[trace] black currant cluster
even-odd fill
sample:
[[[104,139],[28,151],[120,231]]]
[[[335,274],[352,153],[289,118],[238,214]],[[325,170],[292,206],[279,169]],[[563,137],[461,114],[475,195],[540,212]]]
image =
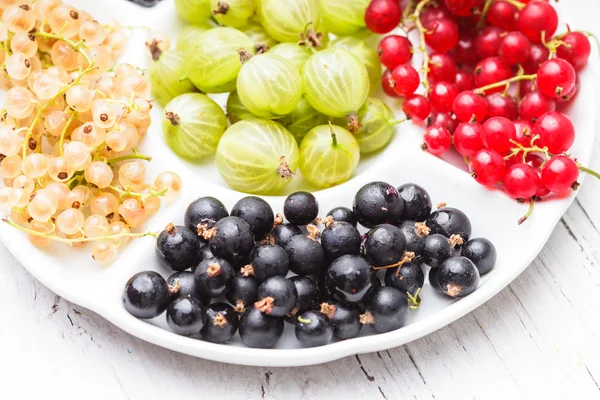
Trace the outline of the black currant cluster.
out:
[[[420,186],[410,183],[397,188],[383,182],[372,182],[362,187],[356,194],[352,208],[338,207],[328,212],[324,218],[318,218],[319,206],[315,196],[306,192],[296,192],[285,199],[283,210],[284,216],[276,215],[266,201],[257,197],[245,197],[235,204],[230,213],[220,201],[212,197],[199,198],[187,207],[183,226],[168,225],[157,239],[156,253],[163,264],[176,272],[166,280],[153,271],[140,272],[127,281],[122,301],[128,312],[139,318],[155,318],[166,310],[168,326],[176,333],[218,343],[228,342],[238,330],[242,340],[248,347],[267,348],[274,346],[282,335],[285,321],[295,325],[296,338],[305,346],[325,345],[334,338],[347,339],[357,336],[363,325],[368,324],[378,333],[391,331],[404,326],[410,308],[417,308],[425,278],[424,266],[430,267],[429,278],[431,285],[440,292],[455,298],[467,296],[477,288],[480,276],[494,268],[496,251],[492,243],[485,239],[471,239],[471,223],[465,214],[456,209],[444,206],[433,212],[429,194]],[[377,270],[386,270],[382,286]],[[369,229],[363,236],[357,228],[358,224]]]
[[[158,4],[159,1],[162,1],[160,0],[127,0],[129,1],[142,6],[147,7],[153,7]]]

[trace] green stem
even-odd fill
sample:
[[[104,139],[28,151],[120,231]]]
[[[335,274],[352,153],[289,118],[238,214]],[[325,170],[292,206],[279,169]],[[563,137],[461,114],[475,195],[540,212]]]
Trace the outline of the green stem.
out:
[[[478,88],[473,91],[477,94],[485,94],[485,91],[496,88],[509,85],[512,83],[517,82],[523,80],[532,80],[537,78],[537,74],[533,74],[529,75],[518,75],[508,79]]]
[[[486,0],[483,9],[481,13],[479,22],[477,28],[478,30],[482,29],[485,23],[485,19],[490,7],[495,0]]]
[[[524,223],[531,215],[534,207],[534,202],[533,198],[529,200],[530,202],[528,210],[526,214],[518,220],[518,225],[520,225]]]
[[[388,120],[388,125],[392,126],[400,124],[408,120],[406,119],[408,118],[401,118],[403,119],[393,120]]]
[[[503,0],[511,4],[517,8],[519,10],[521,10],[527,5],[516,0]]]
[[[313,323],[311,322],[313,321],[309,319],[305,319],[300,316],[298,316],[297,320],[302,323],[309,324]]]
[[[147,193],[141,193],[132,191],[128,188],[125,190],[117,186],[110,185],[109,188],[113,190],[118,193],[122,197],[129,196],[141,198],[156,197],[161,197],[165,195],[169,190],[166,188],[162,190],[157,192],[152,190]]]
[[[132,159],[139,159],[144,160],[150,162],[152,159],[152,157],[145,155],[137,153],[132,154],[115,158],[106,161],[111,166],[119,162]]]
[[[426,5],[430,3],[433,0],[422,0],[416,7],[413,14],[416,26],[419,32],[420,38],[420,50],[423,54],[423,61],[422,68],[423,75],[421,80],[424,87],[428,89],[429,85],[428,80],[429,66],[430,58],[425,46],[425,36],[426,30],[423,25],[420,19],[420,15]]]
[[[578,169],[581,171],[591,175],[599,179],[600,179],[600,173],[597,172],[581,165],[582,164],[577,163]]]
[[[60,137],[60,146],[59,144],[60,151],[60,155],[64,157],[64,140],[68,129],[73,120],[76,118],[76,113],[72,113],[70,117],[62,131]]]

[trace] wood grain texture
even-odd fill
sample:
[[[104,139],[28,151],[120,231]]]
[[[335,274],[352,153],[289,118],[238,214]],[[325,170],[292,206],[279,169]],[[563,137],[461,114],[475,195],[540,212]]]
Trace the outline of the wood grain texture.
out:
[[[541,254],[527,270],[508,287],[480,308],[440,331],[402,347],[372,354],[350,357],[324,365],[298,368],[258,368],[226,365],[185,356],[138,340],[91,313],[58,297],[30,276],[10,254],[4,246],[0,244],[0,399],[58,398],[63,399],[207,399],[225,395],[233,399],[305,399],[324,398],[443,399],[600,398],[600,239],[600,182],[588,178],[575,202],[561,220]],[[583,18],[576,26],[598,33],[600,29],[595,20],[600,13],[598,0],[576,0],[571,7]],[[598,142],[595,147],[596,160],[600,159],[600,146]],[[590,165],[599,171],[600,160]]]

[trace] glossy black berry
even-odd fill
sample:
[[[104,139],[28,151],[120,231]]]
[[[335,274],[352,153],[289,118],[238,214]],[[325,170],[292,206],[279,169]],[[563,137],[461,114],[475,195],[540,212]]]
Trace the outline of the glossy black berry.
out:
[[[397,188],[397,189],[404,202],[403,220],[413,220],[418,222],[422,222],[426,220],[430,214],[432,209],[432,205],[430,197],[427,191],[420,186],[413,183],[408,183]]]
[[[285,218],[291,223],[297,225],[306,225],[312,223],[317,218],[319,210],[318,201],[313,194],[306,192],[297,192],[288,196],[284,202],[284,207],[283,209]]]
[[[414,253],[416,260],[420,260],[422,255],[425,241],[429,233],[429,230],[424,223],[418,223],[415,221],[404,221],[397,225],[401,232],[403,233],[406,240],[406,251]]]
[[[409,310],[408,299],[405,293],[394,287],[388,286],[383,286],[377,290],[371,298],[365,303],[365,312],[361,317],[361,321],[365,324],[370,324],[377,333],[384,333],[401,328],[405,323],[407,319]]]
[[[358,222],[364,227],[371,228],[384,223],[395,224],[401,221],[404,207],[404,202],[394,187],[384,182],[372,182],[362,187],[357,193],[354,199],[353,206],[353,212]]]
[[[334,208],[327,213],[327,217],[331,216],[334,221],[342,222],[346,222],[350,224],[355,227],[357,227],[357,221],[355,216],[352,210],[346,207],[340,207],[342,206]]]
[[[275,244],[285,247],[288,241],[294,236],[303,234],[302,230],[298,226],[287,223],[283,223],[275,227],[271,233],[273,237]]]
[[[224,343],[228,341],[233,337],[237,330],[239,325],[239,318],[233,307],[225,303],[212,303],[206,310],[206,323],[200,332],[204,340],[215,343]]]
[[[406,240],[404,235],[398,227],[388,224],[382,224],[370,230],[367,234],[364,245],[364,253],[367,259],[372,265],[377,267],[393,265],[397,263],[403,259],[406,248]]]
[[[333,337],[334,331],[333,325],[325,315],[318,311],[307,311],[297,317],[295,331],[295,335],[299,342],[306,347],[312,347],[327,345]]]
[[[200,245],[197,238],[197,235],[185,226],[176,226],[169,224],[158,236],[156,244],[156,253],[162,264],[175,271],[182,271],[196,266],[199,261],[199,253]]]
[[[242,340],[245,345],[252,348],[270,348],[274,346],[283,334],[284,328],[284,322],[282,319],[270,317],[253,307],[251,307],[241,316],[239,324],[239,333]]]
[[[423,287],[425,279],[425,275],[421,266],[414,263],[407,263],[401,266],[387,270],[385,276],[385,286],[392,286],[397,288],[404,293],[409,293],[414,296],[416,295],[417,291]]]
[[[303,235],[297,235],[290,239],[285,246],[285,249],[288,255],[290,263],[290,270],[296,274],[304,276],[319,273],[325,264],[325,252],[319,242]]]
[[[237,312],[244,312],[246,308],[251,307],[257,300],[258,286],[259,288],[260,282],[253,276],[245,276],[238,274],[233,279],[230,290],[226,294],[226,298],[234,307]]]
[[[223,259],[215,258],[217,257],[205,260],[200,263],[194,272],[195,276],[195,281],[198,292],[203,295],[207,295],[214,298],[225,294],[231,287],[235,274],[234,270],[230,263]]]
[[[438,279],[439,268],[431,268],[428,273],[428,279],[429,283],[434,290],[440,293],[442,293],[441,287],[439,286]]]
[[[215,257],[211,251],[210,249],[210,245],[208,244],[201,244],[200,250],[199,251],[199,255],[198,262],[201,262],[207,259]],[[197,266],[193,266],[195,267],[192,267],[192,272],[195,271],[195,270]]]
[[[274,214],[272,209],[268,203],[260,197],[250,196],[240,199],[234,206],[231,211],[231,216],[235,216],[244,219],[250,226],[257,240],[261,239],[270,232],[274,224]]]
[[[325,227],[321,234],[321,244],[329,260],[333,260],[347,254],[358,255],[360,251],[362,238],[358,230],[351,223],[336,221],[329,221],[325,223]]]
[[[296,288],[297,294],[297,299],[296,304],[290,313],[286,317],[286,322],[296,323],[296,316],[301,314],[309,310],[318,310],[321,303],[321,293],[316,283],[309,278],[301,276],[294,276],[288,279],[290,279]]]
[[[171,301],[181,297],[196,297],[204,305],[210,304],[210,296],[201,294],[198,290],[196,285],[194,272],[182,271],[173,274],[166,280],[169,287],[169,292],[171,296]]]
[[[157,5],[160,0],[128,0],[136,4],[140,5],[144,7],[153,7]]]
[[[193,297],[182,297],[172,302],[167,309],[166,317],[168,325],[173,332],[185,336],[191,336],[199,333],[204,326],[206,321],[206,310],[199,300]]]
[[[164,312],[168,305],[170,300],[168,285],[163,277],[159,274],[153,271],[144,271],[136,274],[128,280],[125,286],[122,300],[124,307],[129,313],[138,318],[146,319],[153,318]]]
[[[261,283],[272,276],[279,275],[285,277],[288,273],[290,261],[286,252],[280,245],[260,245],[255,247],[250,256],[250,264],[242,268],[243,274],[246,275],[254,275]]]
[[[254,245],[254,237],[250,225],[244,220],[238,217],[225,217],[216,223],[214,228],[208,233],[211,252],[217,257],[223,258],[229,261],[235,265],[245,264],[249,261],[249,257]]]
[[[480,277],[478,270],[474,263],[466,257],[451,257],[444,261],[440,267],[437,276],[437,281],[442,292],[451,297],[458,298],[467,296],[472,293],[477,289],[479,283]]]
[[[469,218],[461,211],[457,209],[449,207],[444,207],[431,213],[427,220],[426,225],[431,229],[431,233],[439,233],[449,238],[453,235],[459,235],[465,243],[468,241],[471,235],[471,224]]]
[[[497,258],[497,252],[495,247],[492,242],[484,238],[474,238],[465,243],[462,247],[461,255],[471,260],[476,266],[481,276],[491,271],[495,266]]]
[[[327,286],[327,275],[328,269],[323,269],[319,274],[317,280],[317,285],[319,289],[323,301],[333,301],[334,299]]]
[[[326,280],[326,284],[327,288],[334,298],[340,301],[351,303],[360,303],[367,295],[373,284],[372,273],[370,265],[363,256],[349,255],[345,255],[332,262],[327,271]]]
[[[207,229],[211,228],[220,220],[228,216],[229,214],[226,208],[221,201],[213,197],[207,197],[201,197],[190,204],[186,210],[184,217],[185,226],[196,233],[198,232],[198,225],[202,225]]]
[[[432,268],[437,268],[447,259],[455,255],[455,252],[448,239],[446,236],[439,234],[434,234],[427,237],[424,244],[422,258],[424,263],[428,265]]]
[[[327,316],[334,326],[334,336],[339,339],[349,339],[357,336],[363,326],[360,322],[360,316],[362,311],[358,305],[354,304],[347,304],[339,302],[334,302],[330,303],[323,303],[321,306],[321,312]]]
[[[266,280],[259,286],[257,295],[258,299],[254,306],[257,309],[272,317],[276,317],[280,318],[284,317],[291,312],[297,301],[297,293],[295,285],[287,278],[280,276],[275,276]]]

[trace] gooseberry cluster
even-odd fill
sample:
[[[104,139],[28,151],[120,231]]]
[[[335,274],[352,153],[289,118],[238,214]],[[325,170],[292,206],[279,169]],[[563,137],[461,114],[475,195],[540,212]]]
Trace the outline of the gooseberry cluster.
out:
[[[531,203],[551,193],[560,195],[578,187],[577,181],[580,170],[592,173],[567,154],[575,139],[575,130],[569,118],[555,109],[574,98],[578,89],[577,72],[585,66],[591,51],[588,33],[571,31],[567,25],[567,32],[555,35],[558,28],[558,15],[548,1],[478,0],[410,1],[406,6],[403,19],[400,2],[389,0],[372,0],[367,12],[367,26],[376,33],[388,33],[400,23],[419,32],[424,61],[419,71],[410,64],[413,54],[412,43],[404,36],[390,35],[379,41],[378,52],[381,61],[388,69],[382,76],[382,88],[388,96],[404,98],[403,109],[407,117],[418,123],[426,122],[423,149],[435,155],[443,154],[452,147],[465,158],[472,176],[481,184],[488,186],[500,184],[510,197]],[[424,94],[416,93],[422,83]]]
[[[160,196],[177,194],[181,185],[179,177],[171,172],[161,173],[151,185],[146,184],[145,167],[142,161],[149,161],[150,157],[137,153],[136,148],[150,124],[149,82],[145,75],[129,64],[114,65],[125,49],[127,37],[118,25],[102,25],[86,12],[64,4],[59,0],[11,0],[0,3],[1,22],[0,27],[0,60],[3,64],[0,84],[7,92],[4,108],[0,113],[0,173],[4,186],[0,188],[0,204],[6,223],[25,232],[36,246],[46,246],[55,240],[79,247],[93,241],[92,258],[102,263],[111,263],[117,255],[117,248],[133,237],[147,236],[151,233],[131,233],[131,229],[140,227],[161,206]]]

